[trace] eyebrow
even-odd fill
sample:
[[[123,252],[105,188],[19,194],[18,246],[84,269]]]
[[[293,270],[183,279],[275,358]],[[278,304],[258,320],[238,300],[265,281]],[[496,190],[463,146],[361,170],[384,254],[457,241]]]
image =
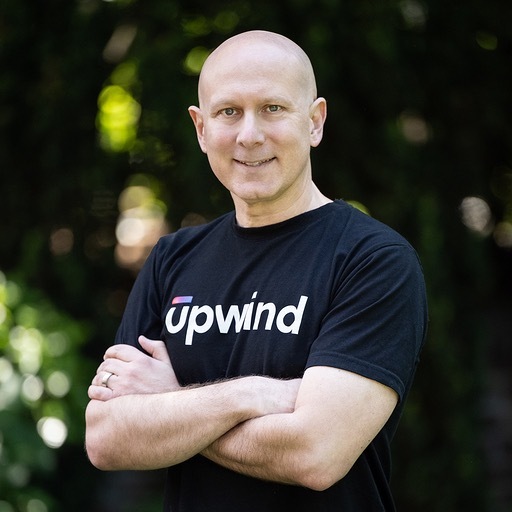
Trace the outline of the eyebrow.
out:
[[[227,97],[221,97],[217,99],[210,103],[210,110],[215,111],[221,108],[230,106],[235,107],[241,103],[238,99],[233,96]],[[277,95],[273,96],[264,97],[260,100],[257,102],[262,105],[288,105],[293,102],[290,98],[282,95]]]

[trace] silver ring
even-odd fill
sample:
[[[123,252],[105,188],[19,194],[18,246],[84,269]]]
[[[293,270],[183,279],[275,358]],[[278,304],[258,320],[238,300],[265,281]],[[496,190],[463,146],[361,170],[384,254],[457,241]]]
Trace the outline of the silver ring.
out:
[[[103,377],[101,382],[102,386],[107,387],[108,387],[108,383],[109,379],[115,374],[108,372],[106,372]]]

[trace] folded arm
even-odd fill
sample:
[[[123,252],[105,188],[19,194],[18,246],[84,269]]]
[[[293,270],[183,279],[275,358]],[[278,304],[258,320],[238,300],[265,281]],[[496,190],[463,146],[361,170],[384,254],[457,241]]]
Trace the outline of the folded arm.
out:
[[[324,490],[345,476],[360,455],[385,424],[397,404],[397,395],[393,390],[379,383],[350,372],[328,367],[312,367],[306,371],[300,387],[295,410],[291,413],[270,415],[252,419],[235,427],[203,450],[202,454],[218,464],[248,476],[291,484],[300,485],[316,490]]]
[[[89,390],[90,401],[86,413],[86,447],[92,463],[102,469],[154,469],[173,465],[200,453],[222,466],[252,477],[308,487],[317,490],[328,488],[346,474],[360,455],[385,424],[397,404],[397,393],[382,384],[353,373],[329,367],[312,367],[306,371],[302,380],[285,381],[261,377],[246,377],[193,388],[181,388],[177,382],[172,365],[162,342],[140,338],[141,343],[150,356],[144,354],[133,347],[119,345],[108,349]],[[114,374],[109,381],[109,388],[101,385],[105,372]]]
[[[98,468],[108,470],[133,469],[153,469],[170,466],[192,457],[241,422],[267,414],[289,412],[293,410],[300,380],[284,381],[255,376],[241,378],[190,388],[182,388],[177,381],[175,373],[163,342],[140,337],[139,342],[149,355],[145,354],[134,347],[126,345],[114,345],[106,351],[104,361],[100,364],[89,388],[90,401],[86,410],[86,449],[91,462]]]
[[[155,394],[124,395],[104,401],[94,399],[89,402],[86,412],[86,448],[90,460],[98,469],[110,470],[133,469],[138,470],[162,468],[179,463],[195,455],[238,424],[252,418],[293,409],[297,384],[292,381],[281,381],[277,384],[274,380],[255,376],[215,383],[207,386]],[[276,384],[280,391],[276,391]]]

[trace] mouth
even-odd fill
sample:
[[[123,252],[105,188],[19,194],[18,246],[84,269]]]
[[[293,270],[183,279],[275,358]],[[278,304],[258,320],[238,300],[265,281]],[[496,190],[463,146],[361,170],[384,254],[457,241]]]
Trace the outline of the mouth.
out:
[[[242,165],[249,167],[258,167],[268,163],[276,159],[273,157],[268,159],[253,161],[247,161],[239,160],[235,159],[236,162]]]

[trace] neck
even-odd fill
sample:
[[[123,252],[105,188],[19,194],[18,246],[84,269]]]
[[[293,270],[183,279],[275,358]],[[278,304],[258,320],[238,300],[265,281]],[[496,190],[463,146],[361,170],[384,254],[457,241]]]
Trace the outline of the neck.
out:
[[[278,223],[289,219],[306,212],[320,207],[333,201],[321,193],[314,183],[310,181],[310,186],[294,201],[281,204],[268,201],[257,202],[248,204],[234,198],[235,208],[237,223],[242,227],[259,227]]]

